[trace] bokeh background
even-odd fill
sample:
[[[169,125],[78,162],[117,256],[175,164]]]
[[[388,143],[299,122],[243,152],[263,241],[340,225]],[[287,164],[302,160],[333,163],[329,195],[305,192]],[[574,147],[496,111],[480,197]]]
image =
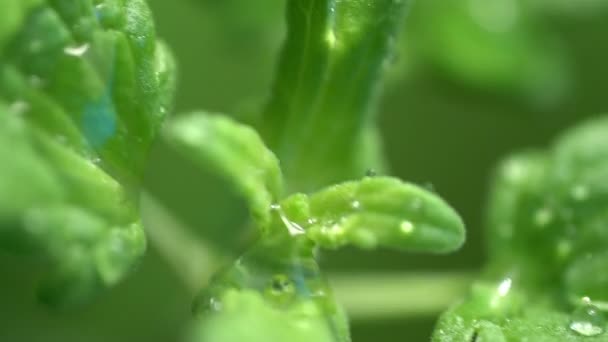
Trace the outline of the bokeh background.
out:
[[[388,79],[378,115],[392,175],[433,188],[461,213],[468,227],[468,242],[462,250],[450,256],[440,256],[348,250],[324,254],[322,262],[326,270],[348,272],[469,271],[479,269],[484,264],[483,217],[488,185],[495,162],[513,150],[546,146],[560,131],[586,118],[608,112],[608,0],[418,0],[412,4],[388,72]],[[285,0],[148,0],[155,14],[158,34],[172,47],[181,69],[175,113],[201,109],[245,117],[265,101],[273,75],[273,69],[285,30],[283,15]],[[192,294],[155,249],[151,247],[144,261],[126,281],[85,308],[57,313],[35,305],[33,293],[37,275],[34,264],[0,253],[0,341],[117,341],[179,341],[189,323]],[[146,182],[148,191],[200,237],[227,251],[235,251],[242,243],[240,231],[246,216],[244,204],[229,190],[221,178],[201,172],[159,141],[152,151]],[[428,341],[436,316],[352,321],[354,341]]]

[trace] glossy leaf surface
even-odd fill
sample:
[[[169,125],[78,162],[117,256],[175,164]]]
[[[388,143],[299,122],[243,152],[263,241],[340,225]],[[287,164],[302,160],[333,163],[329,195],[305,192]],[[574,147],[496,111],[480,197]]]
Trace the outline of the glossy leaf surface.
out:
[[[59,0],[37,1],[3,0],[0,7],[8,12],[0,28],[0,246],[29,255],[35,255],[48,265],[48,276],[43,283],[41,299],[53,305],[80,303],[99,291],[118,282],[137,262],[145,250],[145,239],[137,208],[137,193],[148,148],[171,103],[174,83],[174,67],[170,55],[162,45],[157,45],[151,15],[144,0],[68,1]]]

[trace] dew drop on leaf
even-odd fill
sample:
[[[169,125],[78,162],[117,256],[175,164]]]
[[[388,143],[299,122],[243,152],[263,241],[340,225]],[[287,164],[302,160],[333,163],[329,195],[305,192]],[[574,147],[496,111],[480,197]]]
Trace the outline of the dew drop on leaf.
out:
[[[290,246],[283,250],[288,243],[279,243],[263,240],[258,242],[228,268],[214,277],[209,286],[197,300],[194,307],[195,313],[201,313],[205,315],[228,311],[241,310],[233,304],[219,302],[217,298],[222,298],[225,293],[241,293],[251,295],[257,293],[267,308],[280,313],[287,320],[297,316],[299,324],[313,324],[313,322],[325,322],[329,333],[338,336],[343,319],[326,280],[321,274],[320,269],[313,255],[312,250]],[[280,258],[276,253],[284,253]]]
[[[409,221],[405,220],[400,223],[400,227],[399,228],[402,233],[406,235],[407,235],[411,234],[414,230],[415,228],[413,223]]]
[[[318,222],[318,220],[316,218],[312,217],[307,220],[307,224],[311,226],[317,224]]]
[[[76,46],[66,46],[64,49],[64,53],[71,56],[78,57],[82,57],[88,50],[90,45],[87,43],[84,44]]]
[[[584,304],[584,305],[576,309],[572,315],[570,326],[569,326],[571,330],[581,335],[590,337],[599,335],[604,332],[605,324],[605,320],[602,313],[598,309],[598,308],[590,304]]]

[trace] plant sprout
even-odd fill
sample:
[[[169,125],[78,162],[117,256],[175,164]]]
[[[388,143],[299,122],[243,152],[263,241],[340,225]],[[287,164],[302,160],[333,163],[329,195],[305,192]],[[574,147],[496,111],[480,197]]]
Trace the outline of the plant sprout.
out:
[[[338,298],[343,285],[333,289],[318,261],[322,252],[348,248],[441,254],[457,251],[465,242],[465,225],[459,214],[434,191],[390,176],[376,122],[376,104],[386,75],[396,56],[407,0],[288,0],[286,7],[287,32],[267,101],[255,114],[239,121],[230,116],[198,110],[164,120],[172,112],[177,70],[169,47],[156,37],[152,15],[144,0],[0,0],[0,248],[39,263],[43,268],[37,299],[49,306],[67,308],[86,304],[100,293],[117,285],[136,267],[146,252],[146,238],[190,285],[201,289],[193,304],[192,342],[286,341],[351,342],[348,313]],[[606,341],[608,306],[608,232],[605,205],[608,200],[608,120],[600,117],[565,132],[549,149],[525,151],[508,158],[498,166],[489,203],[487,226],[489,261],[464,298],[439,317],[432,341]],[[429,56],[429,61],[472,84],[521,91],[537,100],[544,95],[558,99],[569,79],[567,58],[558,45],[536,46],[548,36],[531,18],[518,18],[513,0],[485,4],[424,2],[419,13],[434,19],[415,26],[420,30],[407,55]],[[212,170],[246,202],[253,234],[237,258],[229,259],[163,220],[143,227],[139,196],[163,216],[141,184],[149,149],[158,137],[202,171]],[[483,43],[485,54],[456,49],[459,34]],[[560,11],[568,5],[540,1],[533,7]],[[512,14],[511,22],[496,22],[497,13],[505,9]],[[412,290],[406,286],[390,293]]]

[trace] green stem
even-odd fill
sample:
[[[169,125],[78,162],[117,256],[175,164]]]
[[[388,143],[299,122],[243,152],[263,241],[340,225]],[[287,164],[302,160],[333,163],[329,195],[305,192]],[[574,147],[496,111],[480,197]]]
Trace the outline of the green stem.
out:
[[[377,165],[362,165],[360,146],[361,142],[373,129],[373,109],[386,62],[393,52],[392,43],[403,19],[406,0],[370,0],[348,1],[326,0],[289,0],[287,6],[287,18],[288,30],[270,100],[259,122],[259,129],[267,143],[278,156],[290,185],[291,190],[308,191],[346,179],[362,176],[366,169]]]
[[[334,274],[329,277],[338,300],[345,308],[350,318],[354,320],[362,320],[427,316],[433,316],[445,310],[466,292],[473,278],[473,272],[445,272],[440,273],[424,272],[414,272],[410,273],[379,273],[353,274]]]
[[[331,274],[329,278],[338,299],[344,306],[352,319],[359,320],[434,315],[445,309],[465,292],[473,277],[471,273],[464,272],[450,273],[418,273],[376,273],[354,274]],[[146,231],[152,248],[156,249],[182,280],[190,292],[197,293],[221,264],[223,256],[215,251],[208,243],[197,236],[177,219],[160,203],[148,194],[143,194],[141,203],[144,214]]]
[[[221,262],[221,255],[217,252],[205,241],[201,239],[175,217],[157,200],[147,193],[143,193],[141,200],[141,207],[143,212],[144,224],[151,247],[157,250],[160,254],[182,280],[184,284],[191,293],[196,293],[203,287]]]

